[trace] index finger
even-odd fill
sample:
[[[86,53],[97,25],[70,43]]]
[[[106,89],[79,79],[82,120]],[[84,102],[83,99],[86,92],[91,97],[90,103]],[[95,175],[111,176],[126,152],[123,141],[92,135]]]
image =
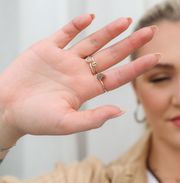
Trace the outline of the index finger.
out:
[[[103,73],[107,76],[103,79],[103,82],[107,90],[110,91],[115,89],[133,80],[137,77],[154,67],[160,60],[162,57],[163,56],[159,53],[154,53],[156,54],[149,54],[141,57],[129,63],[111,70],[109,70]],[[96,92],[97,90],[100,94],[104,93],[104,89],[103,88],[97,79],[96,78],[97,88]]]

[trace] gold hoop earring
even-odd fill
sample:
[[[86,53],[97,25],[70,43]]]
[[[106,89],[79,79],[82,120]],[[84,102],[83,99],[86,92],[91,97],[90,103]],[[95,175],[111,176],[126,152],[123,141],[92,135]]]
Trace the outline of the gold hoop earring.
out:
[[[144,119],[139,120],[138,117],[138,113],[140,106],[140,104],[138,103],[134,113],[135,120],[139,123],[142,123],[146,121],[146,117],[142,118]]]

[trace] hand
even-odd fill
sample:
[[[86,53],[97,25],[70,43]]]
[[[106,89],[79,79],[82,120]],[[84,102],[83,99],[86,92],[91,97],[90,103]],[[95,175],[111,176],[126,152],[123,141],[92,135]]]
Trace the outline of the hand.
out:
[[[122,60],[134,51],[139,48],[152,39],[156,28],[145,28],[140,30],[121,41],[108,48],[96,53],[101,48],[111,40],[120,34],[128,28],[131,22],[131,18],[120,18],[79,42],[67,50],[62,50],[77,34],[89,25],[93,19],[93,15],[85,14],[73,20],[60,30],[49,37],[36,43],[19,56],[0,76],[0,112],[1,124],[11,135],[15,134],[18,138],[26,134],[41,135],[59,135],[70,134],[100,127],[109,119],[114,116],[122,114],[122,112],[118,107],[109,105],[86,111],[78,111],[81,105],[86,101],[98,95],[104,93],[101,83],[97,80],[96,76],[92,74],[88,63],[85,62],[85,58],[89,55],[93,54],[94,59],[98,63],[97,68],[100,73]],[[103,72],[107,76],[103,81],[108,91],[112,90],[125,84],[157,64],[159,55],[149,54],[121,67]]]

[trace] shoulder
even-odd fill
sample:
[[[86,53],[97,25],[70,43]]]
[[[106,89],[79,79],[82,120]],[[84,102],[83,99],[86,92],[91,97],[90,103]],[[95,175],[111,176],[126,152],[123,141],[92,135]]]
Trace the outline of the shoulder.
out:
[[[66,164],[61,162],[57,162],[56,165],[56,170],[46,173],[42,175],[29,180],[24,181],[20,181],[14,177],[7,176],[9,177],[0,178],[0,183],[77,183],[75,182],[81,183],[85,183],[100,182],[100,178],[103,183],[106,183],[105,170],[105,165],[98,159],[94,157],[90,157],[80,162],[75,162],[71,164]]]
[[[58,182],[65,183],[90,183],[99,182],[108,183],[112,180],[119,180],[116,182],[120,182],[120,180],[125,180],[130,178],[133,180],[139,180],[139,177],[144,180],[146,180],[145,168],[145,164],[147,157],[149,149],[149,144],[151,132],[146,132],[144,136],[130,149],[125,153],[118,159],[107,166],[103,164],[100,160],[95,157],[90,157],[80,162],[75,162],[71,164],[67,164],[60,162],[56,163],[56,170],[26,181],[20,181],[13,177],[8,177],[0,179],[0,183],[60,183]],[[143,176],[145,178],[142,178],[142,174]]]
[[[119,158],[113,162],[111,163],[114,164],[119,164],[124,165],[129,164],[127,165],[134,164],[140,164],[144,163],[147,159],[149,151],[150,145],[150,141],[152,133],[151,129],[147,129],[140,139],[128,150]]]
[[[65,178],[67,183],[74,183],[72,182],[84,183],[99,182],[100,177],[102,178],[105,183],[105,173],[106,167],[100,160],[95,157],[89,157],[80,162],[75,162],[71,164],[66,164],[59,162],[56,164],[57,170],[58,171],[62,173],[67,178]]]
[[[96,169],[98,167],[104,167],[104,165],[98,158],[94,157],[89,157],[87,158],[82,161],[76,161],[71,164],[66,164],[61,162],[57,162],[56,165],[56,169],[62,171],[62,170],[71,169],[75,169],[73,168],[80,169],[78,168],[87,170],[92,169]]]
[[[111,174],[111,179],[122,180],[122,182],[129,182],[133,183],[142,182],[147,182],[146,167],[146,161],[148,156],[150,145],[150,143],[151,131],[146,131],[145,133],[136,144],[132,147],[119,158],[110,164],[109,167],[113,170]],[[117,172],[118,170],[118,174]]]

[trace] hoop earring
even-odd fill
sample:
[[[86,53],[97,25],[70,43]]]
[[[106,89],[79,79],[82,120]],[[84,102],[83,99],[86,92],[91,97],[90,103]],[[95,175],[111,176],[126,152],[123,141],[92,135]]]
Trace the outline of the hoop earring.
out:
[[[139,120],[138,117],[138,113],[140,106],[139,102],[135,110],[134,115],[135,119],[138,123],[142,123],[146,121],[146,117],[142,118],[144,119]]]

